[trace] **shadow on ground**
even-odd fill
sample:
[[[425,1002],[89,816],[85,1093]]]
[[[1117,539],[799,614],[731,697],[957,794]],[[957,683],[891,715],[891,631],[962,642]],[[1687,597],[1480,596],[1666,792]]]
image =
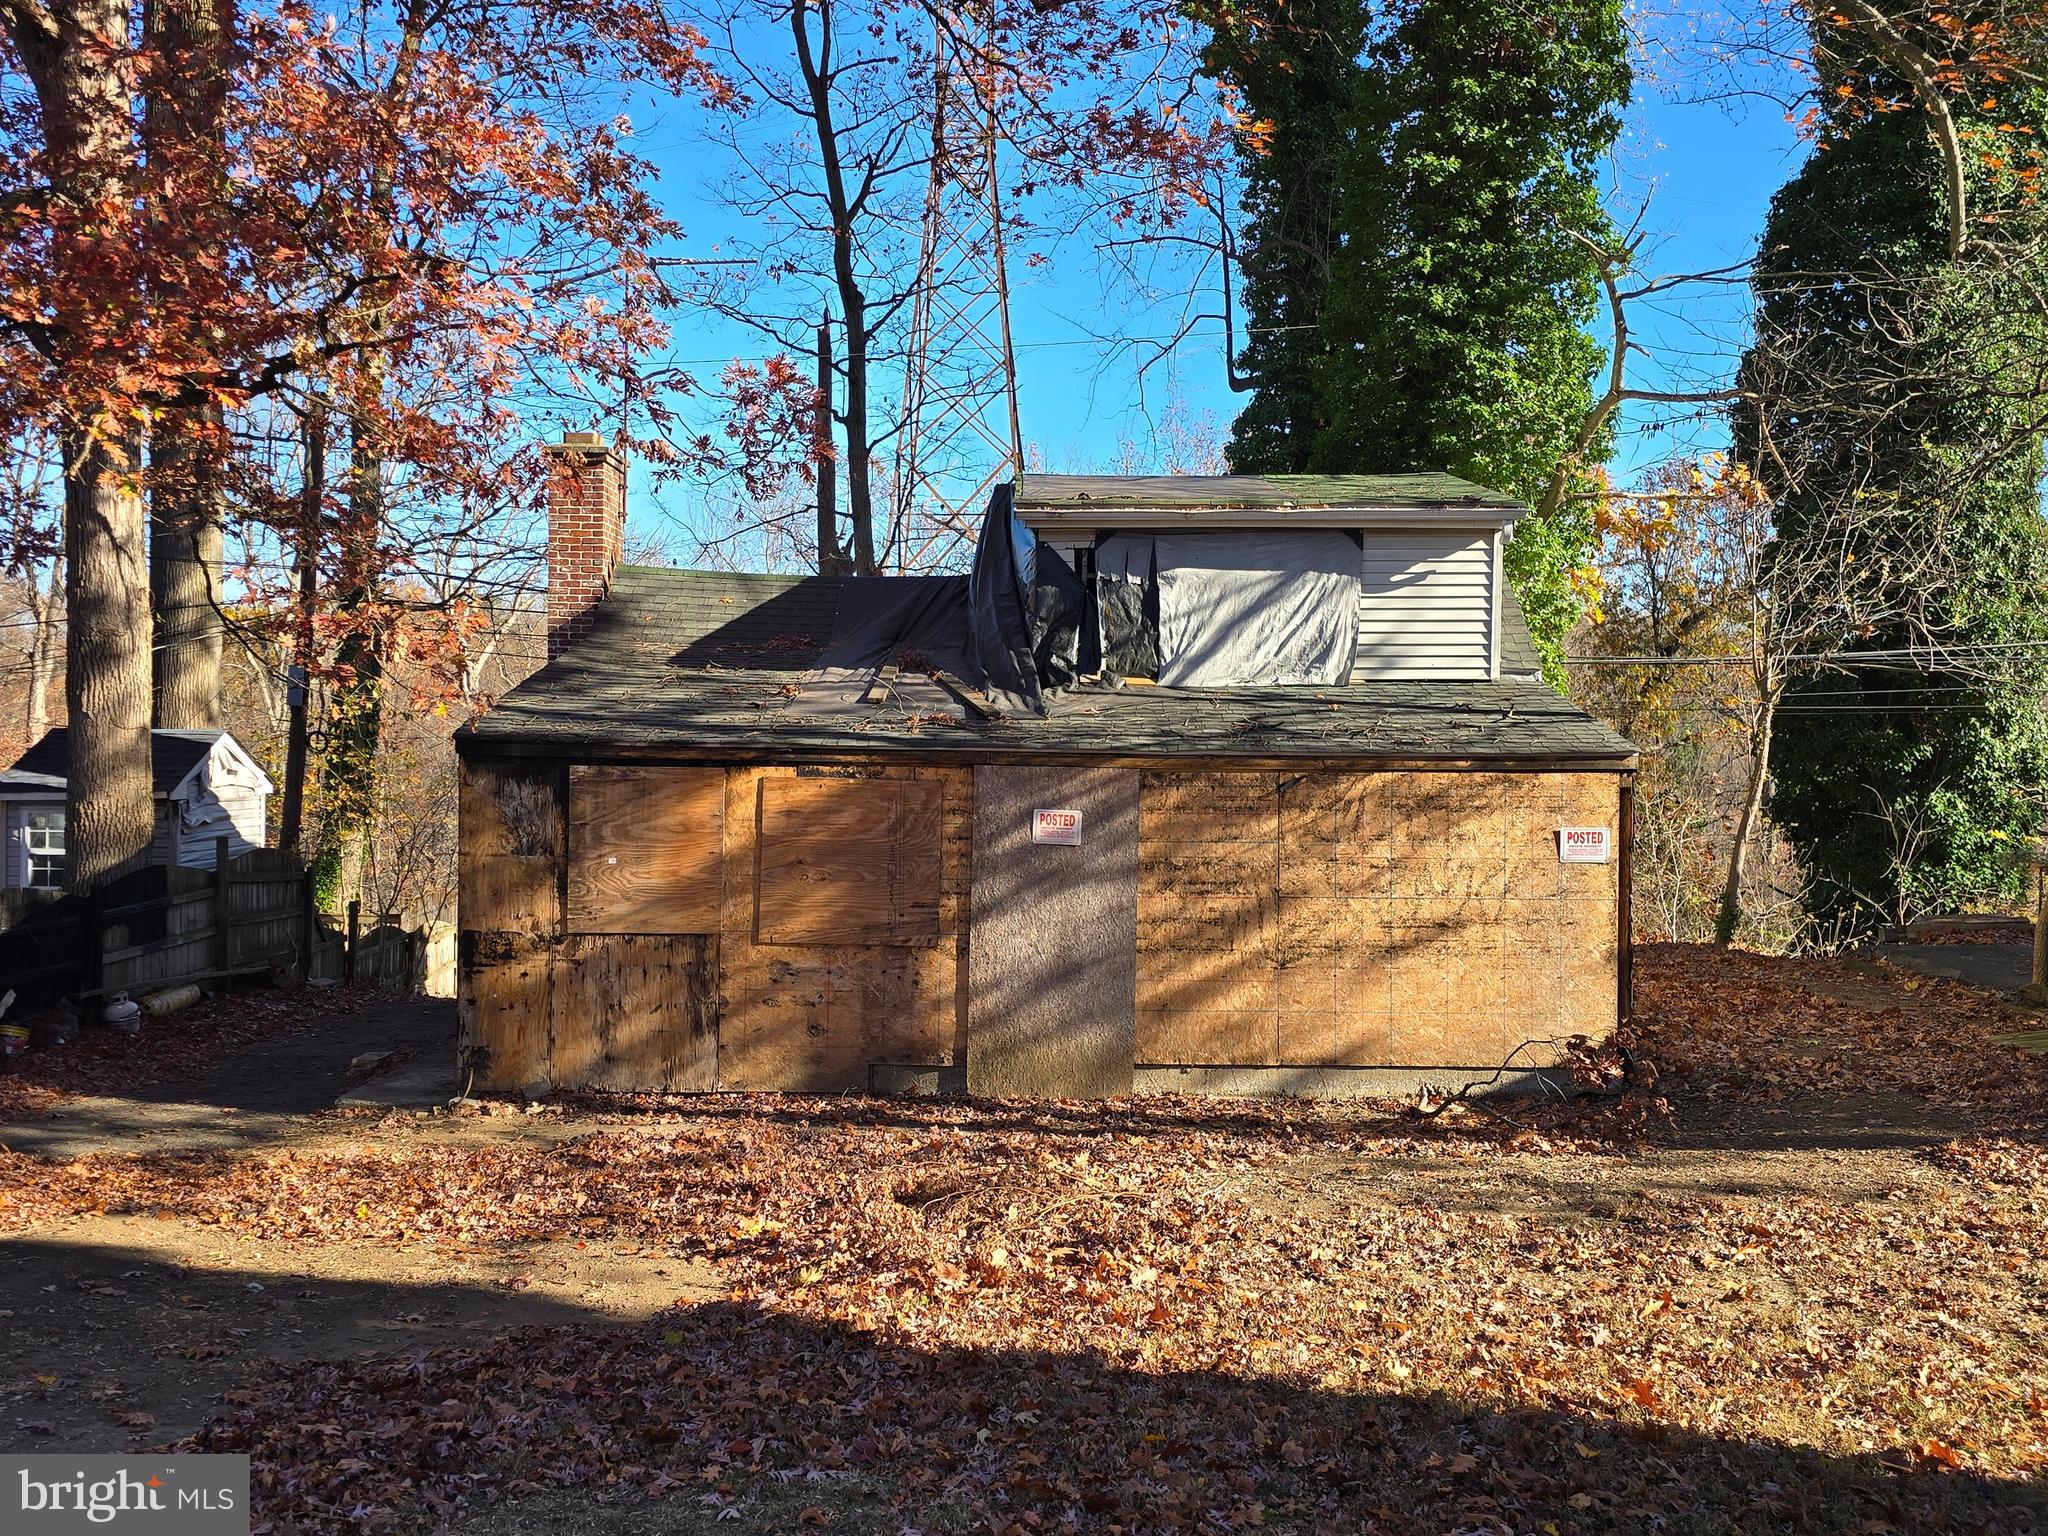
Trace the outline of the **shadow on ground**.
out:
[[[275,1363],[393,1352],[415,1353],[456,1342],[482,1342],[507,1329],[545,1324],[613,1325],[641,1321],[679,1302],[716,1295],[716,1276],[709,1266],[677,1257],[557,1243],[531,1243],[466,1254],[423,1254],[387,1244],[282,1245],[217,1230],[201,1237],[147,1217],[83,1220],[61,1240],[0,1240],[0,1448],[16,1451],[109,1451],[146,1446],[199,1429],[250,1371]]]
[[[1916,1456],[1850,1455],[1625,1423],[1572,1409],[1458,1399],[1377,1382],[1343,1388],[1212,1370],[1157,1370],[1092,1354],[918,1347],[860,1331],[722,1301],[686,1308],[639,1329],[541,1330],[423,1356],[302,1366],[279,1377],[250,1405],[196,1437],[187,1448],[253,1454],[256,1514],[284,1532],[365,1528],[418,1529],[451,1517],[468,1536],[667,1531],[1233,1530],[1251,1527],[1305,1532],[1838,1533],[2040,1533],[2048,1508],[2040,1487],[1946,1468]]]
[[[456,1046],[456,1014],[451,1000],[392,998],[352,1013],[330,1016],[313,1027],[248,1046],[189,1078],[140,1086],[116,1096],[81,1096],[37,1118],[0,1125],[0,1143],[12,1151],[58,1159],[95,1153],[201,1151],[260,1145],[303,1130],[308,1116],[333,1108],[339,1096],[363,1078],[349,1063],[368,1052],[443,1056],[452,1064]],[[175,1016],[152,1027],[175,1028]]]

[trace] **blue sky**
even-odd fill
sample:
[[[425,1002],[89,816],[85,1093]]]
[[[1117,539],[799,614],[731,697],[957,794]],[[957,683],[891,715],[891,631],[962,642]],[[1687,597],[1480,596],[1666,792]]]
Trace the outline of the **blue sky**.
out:
[[[1226,437],[1229,421],[1244,399],[1227,388],[1220,324],[1206,321],[1164,356],[1143,339],[1167,336],[1187,303],[1186,276],[1170,273],[1151,295],[1104,277],[1085,242],[1069,242],[1035,270],[1012,263],[1012,316],[1018,351],[1021,414],[1028,453],[1053,469],[1164,468],[1177,441]],[[1647,204],[1645,275],[1701,271],[1739,263],[1753,251],[1773,193],[1804,158],[1805,148],[1775,106],[1685,102],[1642,85],[1612,167],[1611,202],[1625,223]],[[1646,301],[1632,310],[1631,322],[1651,358],[1635,362],[1634,380],[1656,387],[1694,388],[1726,381],[1742,344],[1747,297],[1740,286],[1706,286]],[[687,255],[717,256],[735,218],[705,183],[717,166],[698,135],[702,119],[680,108],[640,117],[643,145],[663,169],[663,199],[687,227]],[[1670,421],[1671,412],[1638,409],[1623,428],[1612,467],[1622,481],[1671,453],[1717,447],[1722,439],[1711,419]],[[763,340],[703,310],[678,316],[674,353],[708,380],[728,357],[760,358]],[[671,558],[692,558],[683,529],[709,515],[703,493],[679,486],[652,491],[641,476],[632,502],[635,528],[649,534],[666,530]],[[1193,307],[1214,312],[1221,301],[1209,292]]]

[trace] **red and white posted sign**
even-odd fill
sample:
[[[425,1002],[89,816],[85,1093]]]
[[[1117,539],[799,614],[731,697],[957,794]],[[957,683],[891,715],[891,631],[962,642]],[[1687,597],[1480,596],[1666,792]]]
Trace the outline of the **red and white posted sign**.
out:
[[[1072,809],[1036,809],[1033,816],[1032,831],[1032,843],[1070,846],[1080,846],[1082,839],[1082,812]]]
[[[1610,861],[1610,829],[1606,827],[1560,827],[1559,834],[1559,862],[1604,864]]]

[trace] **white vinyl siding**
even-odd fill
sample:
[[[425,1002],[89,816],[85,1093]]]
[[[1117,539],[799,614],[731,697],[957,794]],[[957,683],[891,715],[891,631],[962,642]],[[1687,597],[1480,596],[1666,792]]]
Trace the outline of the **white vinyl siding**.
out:
[[[228,837],[230,859],[265,844],[266,797],[251,786],[222,784],[216,793],[207,793],[188,804],[184,811],[179,850],[179,862],[187,867],[211,869],[215,861],[217,838]]]
[[[1364,532],[1358,652],[1352,681],[1482,681],[1492,677],[1496,603],[1496,565],[1493,533],[1480,530],[1368,530]]]

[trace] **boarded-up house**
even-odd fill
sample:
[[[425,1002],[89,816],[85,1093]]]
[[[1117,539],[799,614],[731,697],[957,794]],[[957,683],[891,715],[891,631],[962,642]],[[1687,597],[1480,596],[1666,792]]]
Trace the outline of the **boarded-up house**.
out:
[[[1027,476],[996,495],[970,577],[843,579],[618,567],[624,464],[588,436],[553,448],[549,664],[461,734],[461,992],[466,1046],[479,1086],[650,1090],[967,1090],[1069,1096],[1133,1091],[1384,1091],[1553,1066],[1570,1037],[1606,1037],[1629,1006],[1627,862],[1634,749],[1544,686],[1500,561],[1519,504],[1446,476],[1141,478]]]

